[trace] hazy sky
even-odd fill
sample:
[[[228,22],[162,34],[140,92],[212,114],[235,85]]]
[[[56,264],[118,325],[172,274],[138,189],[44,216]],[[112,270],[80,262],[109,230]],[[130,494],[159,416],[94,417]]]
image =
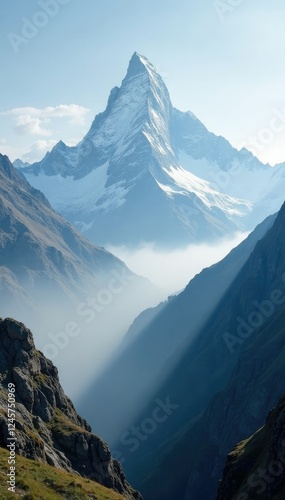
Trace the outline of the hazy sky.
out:
[[[110,89],[120,84],[134,50],[148,57],[161,73],[169,89],[173,104],[180,109],[193,111],[211,131],[226,137],[236,147],[245,144],[249,147],[252,139],[258,138],[259,149],[258,156],[263,160],[273,163],[285,161],[284,141],[285,131],[285,70],[284,59],[285,35],[285,2],[281,0],[153,0],[11,0],[0,4],[1,39],[0,50],[1,64],[0,151],[10,155],[13,160],[17,155],[30,160],[41,158],[46,150],[60,139],[72,144],[81,140],[96,114],[104,110]],[[272,127],[276,116],[282,116],[278,127]]]

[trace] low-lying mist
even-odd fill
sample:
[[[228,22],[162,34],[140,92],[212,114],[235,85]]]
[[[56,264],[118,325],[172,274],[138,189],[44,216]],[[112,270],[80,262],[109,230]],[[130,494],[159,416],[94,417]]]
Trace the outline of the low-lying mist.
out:
[[[169,251],[159,250],[149,244],[133,250],[122,248],[111,248],[137,273],[143,274],[160,286],[163,300],[159,307],[144,312],[131,326],[123,344],[101,374],[90,381],[85,393],[78,401],[80,410],[90,423],[96,426],[96,430],[114,449],[121,450],[120,437],[125,436],[127,430],[137,424],[148,405],[155,405],[156,397],[164,383],[181,360],[186,348],[190,347],[197,333],[207,322],[210,315],[232,282],[239,270],[239,264],[235,265],[230,258],[216,268],[224,270],[220,275],[212,269],[203,274],[203,278],[195,281],[184,294],[165,300],[172,292],[177,292],[188,284],[192,277],[206,267],[219,261],[245,238],[246,234],[238,234],[231,241],[225,240],[215,245],[190,245],[186,248]],[[241,267],[243,260],[238,258]]]
[[[112,246],[107,246],[108,250],[125,262],[128,267],[135,273],[147,278],[161,289],[161,300],[164,300],[167,296],[182,291],[191,279],[204,268],[210,266],[224,258],[229,252],[246,238],[249,233],[240,232],[230,238],[225,238],[216,243],[210,244],[191,244],[186,247],[169,250],[158,249],[154,244],[143,244],[136,248],[132,249],[122,246],[118,247]]]
[[[86,296],[75,300],[61,300],[43,286],[38,285],[31,297],[33,309],[17,307],[16,302],[9,299],[9,307],[2,305],[1,316],[10,316],[25,323],[33,332],[36,346],[59,368],[60,380],[66,393],[77,403],[90,384],[98,380],[106,365],[110,363],[134,319],[146,308],[155,306],[170,295],[183,289],[194,275],[198,273],[204,268],[220,260],[235,246],[245,238],[246,234],[239,234],[230,240],[226,239],[215,245],[194,245],[169,251],[156,249],[154,245],[145,245],[135,249],[121,248],[108,248],[116,255],[135,273],[147,278],[158,287],[152,287],[148,280],[137,280],[132,273],[123,274],[120,278],[113,279],[118,275],[117,271],[111,272],[107,275],[104,284],[99,284],[96,290],[86,292]]]
[[[99,281],[96,288],[92,289],[86,287],[86,294],[79,295],[71,298],[63,293],[57,295],[56,288],[49,289],[38,281],[33,290],[29,290],[29,304],[22,304],[20,300],[13,300],[12,294],[8,300],[1,300],[1,317],[11,317],[23,323],[32,331],[36,347],[43,352],[46,357],[52,360],[59,370],[60,381],[67,395],[75,401],[94,378],[98,375],[121,342],[130,325],[141,311],[148,307],[156,305],[159,299],[156,287],[152,286],[148,280],[139,279],[125,268],[121,271],[112,270],[106,274],[105,278]]]

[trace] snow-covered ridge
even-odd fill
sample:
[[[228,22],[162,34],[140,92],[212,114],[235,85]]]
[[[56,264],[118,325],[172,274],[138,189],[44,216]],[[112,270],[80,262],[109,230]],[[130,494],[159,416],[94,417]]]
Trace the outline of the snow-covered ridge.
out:
[[[262,163],[246,150],[238,151],[223,138],[213,135],[192,112],[184,113],[173,108],[168,91],[162,79],[153,66],[145,57],[135,53],[132,57],[121,87],[115,87],[111,92],[106,110],[95,118],[90,130],[80,143],[72,148],[60,143],[38,163],[22,170],[31,184],[44,192],[54,208],[74,223],[98,244],[137,243],[142,241],[167,242],[185,242],[210,239],[242,229],[248,230],[271,213],[279,209],[284,199],[284,165],[274,169]]]

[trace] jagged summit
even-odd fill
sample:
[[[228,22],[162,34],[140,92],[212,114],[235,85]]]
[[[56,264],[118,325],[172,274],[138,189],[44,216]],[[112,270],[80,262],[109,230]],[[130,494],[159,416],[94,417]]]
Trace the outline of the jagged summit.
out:
[[[141,500],[141,495],[132,489],[127,482],[120,464],[112,459],[110,451],[106,443],[92,433],[91,428],[83,418],[78,415],[71,401],[65,394],[60,384],[56,367],[40,352],[36,350],[32,334],[25,325],[7,317],[5,320],[0,319],[0,446],[6,448],[9,442],[9,433],[7,413],[8,387],[13,386],[17,408],[16,432],[16,452],[24,457],[39,461],[69,472],[78,473],[120,493],[130,500],[136,499]]]
[[[129,92],[134,85],[142,100],[148,100],[144,103],[150,112],[150,118],[153,119],[150,108],[153,107],[157,110],[157,108],[169,108],[168,113],[172,106],[168,90],[163,80],[155,68],[147,58],[135,52],[132,57],[129,64],[126,76],[122,82],[121,91],[125,92]],[[169,119],[169,112],[167,116],[163,116],[164,119]]]
[[[28,162],[22,161],[21,159],[17,158],[13,163],[15,167],[19,169],[24,168],[30,166],[30,163]]]
[[[142,73],[148,72],[149,74],[150,72],[155,73],[156,71],[153,65],[149,62],[147,58],[135,51],[130,61],[127,73],[127,77],[132,77]]]
[[[120,87],[114,87],[111,91],[105,112],[98,115],[95,119],[90,130],[85,139],[89,141],[97,151],[108,148],[108,159],[113,152],[117,160],[125,154],[128,155],[134,139],[139,147],[138,140],[143,138],[142,133],[151,145],[161,139],[155,138],[158,132],[163,135],[168,134],[168,124],[172,107],[168,91],[162,79],[151,64],[146,58],[135,53],[130,61],[127,73]]]
[[[146,57],[142,55],[137,52],[135,52],[130,60],[126,76],[123,81],[122,85],[130,79],[143,76],[148,78],[150,83],[152,83],[161,86],[165,92],[169,95],[167,88],[164,83],[163,80],[156,69],[150,61]]]

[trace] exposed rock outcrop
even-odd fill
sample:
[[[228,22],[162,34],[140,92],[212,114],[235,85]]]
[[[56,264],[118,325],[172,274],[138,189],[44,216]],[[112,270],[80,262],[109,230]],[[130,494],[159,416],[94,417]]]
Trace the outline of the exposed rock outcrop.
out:
[[[0,446],[6,447],[9,441],[8,400],[8,390],[9,384],[14,384],[15,389],[16,411],[15,423],[16,427],[16,449],[17,453],[27,458],[40,461],[67,471],[76,473],[93,480],[124,495],[128,499],[142,499],[141,495],[132,489],[127,482],[121,466],[118,462],[112,459],[110,451],[106,443],[92,433],[91,428],[85,420],[78,415],[71,401],[65,394],[60,384],[56,367],[40,352],[36,350],[31,332],[23,324],[8,318],[0,321]]]
[[[267,420],[266,425],[255,433],[252,437],[238,444],[228,456],[223,476],[218,493],[217,500],[264,500],[269,498],[275,500],[285,499],[285,397],[283,397],[275,408],[269,414]]]

